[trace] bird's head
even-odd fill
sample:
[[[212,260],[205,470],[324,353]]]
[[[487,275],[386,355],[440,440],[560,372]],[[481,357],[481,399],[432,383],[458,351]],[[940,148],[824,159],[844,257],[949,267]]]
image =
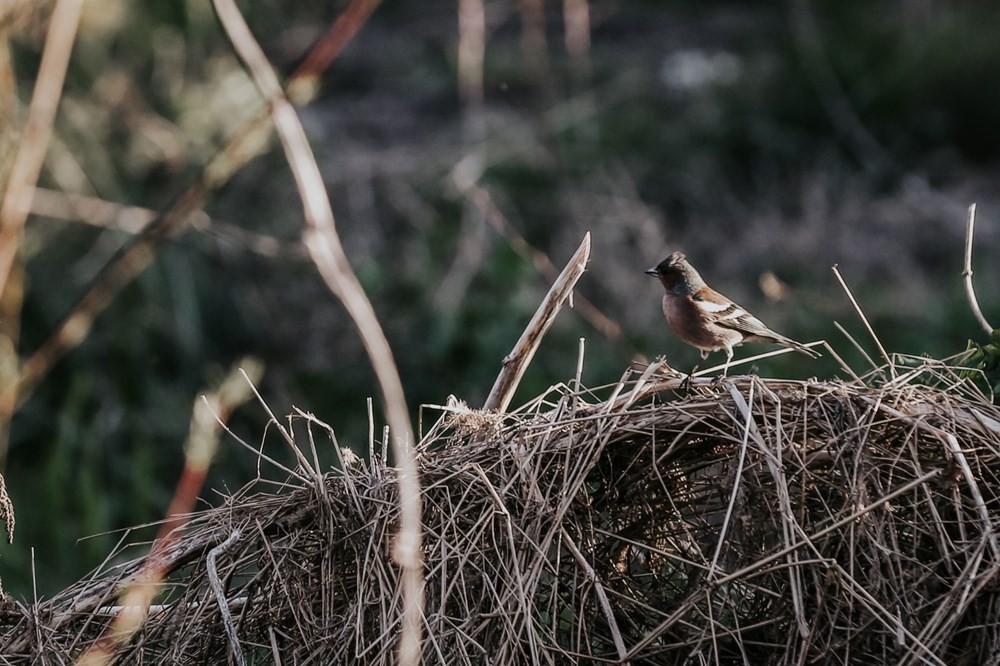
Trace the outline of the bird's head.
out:
[[[644,272],[658,278],[669,293],[680,295],[687,295],[705,286],[705,283],[698,273],[690,264],[682,252],[674,252],[654,267]]]

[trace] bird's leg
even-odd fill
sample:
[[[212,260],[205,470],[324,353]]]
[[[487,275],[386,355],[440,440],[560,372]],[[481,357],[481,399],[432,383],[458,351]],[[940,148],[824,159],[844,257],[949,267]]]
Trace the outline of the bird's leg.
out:
[[[732,361],[734,355],[733,348],[728,345],[725,349],[727,356],[722,376],[723,378],[727,377],[728,369]]]
[[[709,352],[704,350],[700,350],[700,356],[701,360],[695,364],[695,365],[688,374],[687,377],[682,385],[682,389],[686,390],[690,389],[693,379],[693,374],[697,371],[701,364],[708,356]]]

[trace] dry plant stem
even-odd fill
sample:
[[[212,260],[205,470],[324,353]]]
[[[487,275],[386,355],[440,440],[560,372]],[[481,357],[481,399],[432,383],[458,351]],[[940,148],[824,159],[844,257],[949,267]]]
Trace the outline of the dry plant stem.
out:
[[[969,487],[970,493],[983,521],[984,533],[988,537],[994,559],[1000,559],[1000,549],[996,537],[996,531],[991,521],[990,514],[972,471],[956,437],[950,433],[945,433],[945,440],[955,460],[959,466]]]
[[[565,301],[584,272],[590,256],[591,237],[589,231],[584,237],[583,241],[553,285],[509,355],[503,361],[503,366],[484,405],[484,409],[505,412],[527,367],[530,363],[541,341]]]
[[[865,359],[873,369],[877,370],[879,366],[871,357],[861,344],[838,322],[834,321],[834,325],[838,330],[853,346]],[[842,365],[846,365],[843,362]]]
[[[606,592],[596,572],[586,559],[583,554],[564,528],[561,532],[563,541],[577,562],[584,571],[589,582],[593,585],[603,612],[608,622],[614,644],[619,657],[620,663],[624,663],[627,651]]]
[[[558,277],[558,269],[547,255],[530,244],[499,209],[489,191],[472,180],[467,173],[468,169],[456,168],[452,173],[452,180],[461,193],[470,199],[484,218],[510,246],[518,254],[531,262],[537,271],[548,280],[553,281]],[[621,327],[581,294],[574,294],[574,309],[604,337],[609,340],[624,340]]]
[[[12,544],[15,525],[15,518],[14,507],[7,491],[4,477],[0,474],[0,521],[3,521],[6,531],[8,542]]]
[[[96,608],[93,612],[98,615],[105,615],[114,616],[129,608],[128,607],[117,605],[109,605]],[[175,608],[174,604],[150,604],[147,610],[148,618]],[[242,608],[248,601],[247,597],[237,597],[225,602],[229,609]],[[192,609],[196,608],[201,605],[197,603],[192,603],[185,606]],[[217,601],[212,605],[216,607]]]
[[[0,460],[0,470],[5,470],[9,448],[10,424],[14,408],[17,378],[20,362],[18,351],[21,315],[25,277],[23,265],[16,258],[0,296]],[[6,31],[0,28],[0,127],[14,128],[19,125],[20,106],[12,60],[11,44],[7,37],[11,34],[11,27],[8,23]],[[6,185],[18,148],[19,133],[12,129],[0,134],[0,206],[3,199],[2,191]]]
[[[799,353],[793,349],[784,347],[767,352],[760,353],[735,362],[730,361],[703,369],[694,372],[691,376],[695,378],[705,376],[710,376],[720,370],[728,368],[734,368],[750,364],[758,360],[775,356],[791,353]],[[808,348],[819,346],[826,346],[825,341],[816,341],[802,345]]]
[[[962,275],[968,300],[974,315],[988,337],[994,330],[982,312],[977,299],[973,284],[972,256],[976,210],[977,206],[974,202],[969,206],[965,239],[964,266]]]
[[[24,224],[30,209],[33,190],[41,169],[63,85],[82,9],[83,0],[59,0],[52,14],[33,95],[29,108],[27,122],[20,146],[14,161],[0,212],[0,294],[4,289],[21,242]]]
[[[862,516],[940,475],[940,470],[935,469],[913,480],[876,501],[859,509],[848,516],[809,536],[809,540],[815,540],[846,525]],[[750,573],[760,570],[767,565],[806,545],[809,541],[802,541],[783,548],[759,560],[755,563],[714,581],[717,588],[733,581],[738,580]],[[658,638],[681,618],[687,609],[687,604],[683,604],[645,637],[633,646],[626,656],[627,659],[634,658],[646,647]],[[696,591],[696,595],[703,594]]]
[[[748,407],[746,411],[744,429],[734,480],[727,509],[720,529],[715,551],[709,568],[708,581],[714,580],[717,570],[718,560],[721,554],[740,487],[746,456],[747,446],[753,421],[752,407]],[[755,382],[751,381],[746,404],[753,406]],[[730,391],[738,405],[742,401],[742,397],[734,385],[730,384]]]
[[[5,467],[10,422],[17,405],[18,395],[19,359],[16,348],[24,281],[23,270],[14,266],[22,240],[24,225],[31,206],[34,190],[44,159],[82,9],[83,0],[59,0],[51,16],[43,53],[23,135],[15,156],[0,204],[0,293],[3,299],[4,332],[11,335],[0,352],[0,362],[3,366],[0,389],[0,468]],[[10,63],[6,61],[3,73],[13,75]],[[13,95],[13,79],[9,85]]]
[[[233,658],[238,666],[245,666],[246,662],[233,620],[222,582],[219,577],[216,562],[218,556],[226,551],[240,539],[241,531],[236,528],[226,540],[210,550],[206,558],[206,569],[212,589],[217,601],[220,614],[226,634],[233,652]]]
[[[143,207],[123,205],[86,195],[72,194],[36,187],[31,209],[32,214],[122,231],[133,235],[143,233],[146,228],[157,219],[157,212]],[[198,209],[186,221],[193,229],[216,237],[262,256],[299,259],[308,257],[301,242],[288,242],[269,235],[252,232],[235,225],[213,219]]]
[[[954,435],[921,420],[908,415],[880,401],[877,402],[867,397],[861,397],[864,402],[896,419],[911,422],[916,428],[928,431],[940,440],[948,449],[954,461],[962,472],[971,496],[983,523],[983,533],[987,535],[988,542],[995,558],[1000,559],[1000,548],[988,508],[977,483],[975,476],[957,439]]]
[[[940,469],[934,469],[907,483],[870,504],[861,507],[846,517],[808,536],[807,540],[788,546],[759,560],[751,565],[728,575],[715,581],[716,585],[720,586],[738,579],[752,571],[757,570],[783,557],[789,553],[805,545],[811,540],[815,540],[840,528],[867,514],[883,505],[888,503],[935,478],[941,474]]]
[[[216,391],[195,401],[188,440],[185,446],[185,465],[160,529],[140,572],[123,594],[119,604],[122,608],[102,637],[90,646],[77,662],[78,666],[102,666],[113,662],[119,648],[127,643],[142,626],[149,614],[152,601],[159,589],[170,565],[169,553],[181,537],[181,531],[195,505],[216,450],[221,423],[217,415],[227,420],[233,409],[247,400],[251,393],[243,377],[251,374],[258,381],[263,367],[251,359],[244,359],[240,362],[249,369],[239,372],[232,370]]]
[[[55,363],[66,353],[80,344],[89,333],[95,319],[114,299],[121,290],[148,267],[155,257],[156,250],[183,225],[187,219],[201,204],[208,188],[202,181],[189,189],[160,217],[150,226],[147,232],[133,238],[131,242],[122,247],[94,279],[84,295],[57,327],[55,332],[34,352],[28,357],[22,366],[17,389],[17,403],[22,404]]]
[[[780,436],[775,438],[775,452],[770,450],[752,418],[750,405],[743,401],[742,394],[733,387],[731,394],[739,410],[748,421],[756,445],[763,456],[773,479],[780,509],[779,514],[781,519],[782,537],[786,548],[792,546],[793,532],[797,531],[805,537],[805,533],[797,522],[792,507],[782,461],[782,440]],[[792,551],[787,554],[786,562],[788,566],[789,586],[800,636],[807,641],[811,635],[811,629],[805,615],[801,578],[802,572],[797,566],[799,559],[797,551]],[[781,403],[779,399],[775,399],[775,415],[774,420],[780,430],[781,419],[780,415]],[[774,394],[767,389],[766,384],[761,384],[765,394]]]
[[[320,74],[325,71],[364,25],[381,0],[353,0],[349,6],[344,10],[324,36],[315,44],[290,77],[288,88],[288,95],[300,105],[312,98]]]
[[[564,43],[567,52],[576,63],[577,67],[586,71],[576,73],[582,78],[589,75],[590,31],[590,21],[589,0],[563,0],[563,14],[565,29]]]
[[[833,265],[832,269],[834,273],[849,299],[872,338],[876,344],[879,351],[886,363],[892,377],[896,378],[896,370],[888,354],[873,329],[867,318],[864,314],[853,294],[842,276],[837,265]]]
[[[897,645],[904,646],[905,642],[899,638],[907,638],[923,651],[921,662],[935,664],[939,666],[948,666],[946,662],[937,657],[931,649],[908,630],[904,626],[898,614],[893,613],[881,604],[838,563],[834,563],[831,568],[839,573],[842,580],[850,584],[849,591],[867,607],[879,611],[873,614],[875,618],[887,628],[894,629],[897,633]]]
[[[209,193],[225,184],[237,171],[262,151],[271,132],[270,115],[265,111],[247,121],[233,133],[224,147],[203,170],[198,179],[183,192],[140,234],[129,241],[102,269],[86,288],[85,292],[42,346],[29,357],[23,366],[17,388],[16,403],[21,405],[53,365],[86,338],[95,319],[114,299],[120,291],[152,263],[164,242],[184,228],[192,214],[198,211]],[[350,19],[334,25],[321,43],[335,47],[328,49],[328,57],[310,59],[310,69],[301,68],[297,75],[306,76],[319,74],[315,67],[327,66],[357,32],[354,22],[368,16],[357,8],[373,0],[354,0],[345,12],[350,14]],[[294,78],[288,85],[296,84]]]
[[[284,93],[266,57],[253,36],[233,0],[213,0],[216,12],[236,51],[267,101],[302,200],[307,227],[304,233],[304,242],[327,285],[341,301],[357,326],[377,377],[386,405],[387,420],[392,431],[393,448],[399,470],[400,526],[393,555],[403,571],[403,627],[399,644],[399,662],[405,666],[414,665],[420,662],[422,619],[421,504],[419,483],[412,445],[414,440],[402,386],[391,350],[372,307],[345,254],[336,231],[332,208],[318,167],[299,119]]]

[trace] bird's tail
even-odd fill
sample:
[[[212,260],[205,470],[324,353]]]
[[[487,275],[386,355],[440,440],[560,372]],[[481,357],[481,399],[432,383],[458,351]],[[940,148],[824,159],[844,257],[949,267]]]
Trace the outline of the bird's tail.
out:
[[[796,341],[786,337],[782,336],[777,338],[777,342],[782,345],[793,349],[799,352],[807,355],[813,358],[818,358],[822,355],[820,353]]]

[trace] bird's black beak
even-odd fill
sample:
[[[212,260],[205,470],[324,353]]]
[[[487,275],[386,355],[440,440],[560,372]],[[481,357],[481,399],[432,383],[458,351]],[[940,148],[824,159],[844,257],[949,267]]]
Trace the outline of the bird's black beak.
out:
[[[658,277],[659,273],[655,267],[645,270],[645,274],[650,275],[656,277]]]

